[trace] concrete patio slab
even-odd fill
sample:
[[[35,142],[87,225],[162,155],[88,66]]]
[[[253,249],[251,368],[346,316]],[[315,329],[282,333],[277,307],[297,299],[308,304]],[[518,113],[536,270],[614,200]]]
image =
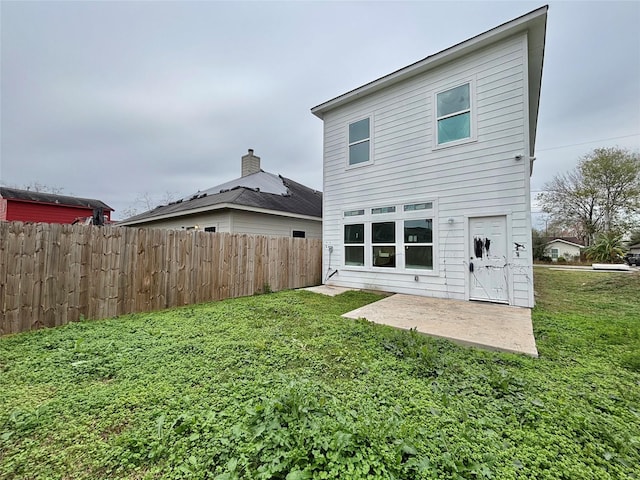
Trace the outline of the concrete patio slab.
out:
[[[305,290],[321,294],[330,296],[334,296],[338,295],[347,291],[353,290],[354,289],[327,285],[321,285],[317,286],[303,288],[300,290]]]
[[[343,317],[353,319],[364,318],[370,321],[403,329],[415,329],[423,334],[448,339],[460,344],[501,351],[526,354],[534,357],[538,356],[532,325],[530,309],[495,304],[434,298],[400,294],[396,294],[344,314]]]

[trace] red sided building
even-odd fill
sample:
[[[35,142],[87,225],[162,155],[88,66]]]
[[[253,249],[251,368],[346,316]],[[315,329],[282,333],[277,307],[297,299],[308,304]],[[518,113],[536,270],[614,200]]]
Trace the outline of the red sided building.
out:
[[[71,223],[80,218],[92,217],[95,211],[102,209],[105,223],[110,222],[113,209],[99,200],[74,197],[5,187],[0,187],[0,220],[11,221],[57,223]]]

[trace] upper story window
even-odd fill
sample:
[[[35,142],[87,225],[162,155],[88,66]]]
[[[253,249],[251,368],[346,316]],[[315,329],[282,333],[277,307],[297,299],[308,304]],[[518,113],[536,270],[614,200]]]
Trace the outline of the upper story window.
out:
[[[371,161],[370,160],[370,119],[368,118],[349,124],[349,165],[354,165]]]
[[[436,95],[437,145],[440,145],[460,140],[469,139],[472,137],[471,118],[471,87],[469,82],[451,89],[447,90]]]

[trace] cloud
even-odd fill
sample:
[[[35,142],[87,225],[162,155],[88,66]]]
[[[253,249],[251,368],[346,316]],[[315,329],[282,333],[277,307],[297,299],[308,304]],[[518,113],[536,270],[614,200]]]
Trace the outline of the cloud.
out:
[[[146,191],[159,198],[169,190],[183,196],[239,176],[241,156],[251,147],[262,159],[262,168],[316,188],[322,189],[322,122],[310,114],[311,107],[455,44],[540,6],[531,2],[371,2],[4,2],[2,7],[1,44],[2,125],[0,181],[20,186],[35,181],[64,188],[67,193],[99,198],[120,211]],[[531,184],[537,190],[556,173],[573,167],[579,156],[603,142],[570,148],[565,146],[637,133],[640,119],[640,4],[631,2],[579,3],[552,3],[550,7],[537,145],[540,149]],[[640,145],[640,135],[622,140],[622,146]]]

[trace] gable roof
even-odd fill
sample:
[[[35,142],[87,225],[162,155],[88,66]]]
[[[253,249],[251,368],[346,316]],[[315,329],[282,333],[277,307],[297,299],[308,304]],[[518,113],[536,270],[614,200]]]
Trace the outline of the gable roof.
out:
[[[585,248],[585,245],[576,237],[549,237],[549,240],[544,244],[547,245],[554,242],[559,242],[574,246],[580,248]]]
[[[196,193],[190,196],[121,221],[119,225],[131,225],[215,210],[226,209],[235,209],[297,217],[303,217],[321,220],[322,216],[322,193],[287,178],[267,172],[261,171],[256,173],[242,177]]]
[[[0,187],[0,195],[2,198],[33,203],[39,203],[96,209],[94,208],[103,208],[103,210],[112,211],[114,210],[103,202],[99,200],[40,192],[19,189],[7,187]]]
[[[199,191],[194,195],[208,194],[214,194],[240,187],[243,187],[265,193],[269,193],[283,195],[287,195],[287,189],[280,176],[260,170],[259,172],[244,176],[216,186],[203,191]]]
[[[327,112],[385,88],[423,73],[513,35],[526,32],[528,36],[528,76],[529,98],[530,153],[532,157],[534,152],[542,74],[548,6],[544,6],[526,14],[421,60],[325,102],[310,109],[313,114],[322,119]]]

